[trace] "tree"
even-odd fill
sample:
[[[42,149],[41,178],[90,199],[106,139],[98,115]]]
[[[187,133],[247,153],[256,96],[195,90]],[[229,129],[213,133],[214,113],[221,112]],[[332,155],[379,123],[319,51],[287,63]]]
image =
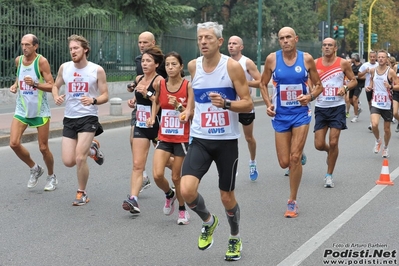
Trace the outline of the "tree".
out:
[[[385,43],[390,43],[391,45],[389,48],[394,51],[399,51],[399,45],[397,41],[397,36],[399,36],[399,23],[397,19],[399,12],[394,3],[393,0],[379,0],[373,5],[372,14],[371,33],[378,33],[378,43],[370,46],[377,50],[382,48],[386,49]],[[349,18],[343,19],[343,23],[349,31],[347,38],[350,49],[357,49],[358,38],[359,12],[360,7],[356,5],[351,16]],[[369,23],[369,11],[372,0],[363,0],[361,10],[362,23],[364,24],[364,41],[367,48],[368,45],[368,30],[370,26]]]

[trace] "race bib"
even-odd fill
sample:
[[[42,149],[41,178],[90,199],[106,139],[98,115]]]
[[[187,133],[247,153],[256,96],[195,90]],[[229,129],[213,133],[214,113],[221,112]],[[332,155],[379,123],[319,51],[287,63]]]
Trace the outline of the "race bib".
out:
[[[175,110],[169,109],[162,109],[160,127],[161,125],[161,133],[165,135],[184,135],[184,124],[180,123],[180,119],[179,118],[180,112]]]
[[[139,105],[137,105],[136,118],[136,126],[142,128],[147,128],[146,121],[147,119],[151,117],[151,106]]]
[[[386,95],[384,94],[375,94],[373,98],[374,102],[378,105],[376,106],[386,106],[386,105],[388,101],[388,99]]]
[[[302,85],[300,84],[292,84],[288,85],[282,84],[280,86],[280,102],[281,106],[300,106],[300,104],[298,100],[297,99],[298,96],[302,94]]]
[[[336,101],[340,100],[340,98],[336,96],[338,96],[338,92],[339,88],[338,87],[334,87],[326,86],[323,91],[322,94],[324,102],[325,101]]]
[[[68,93],[72,95],[73,98],[79,98],[85,95],[85,93],[88,93],[89,91],[89,87],[88,82],[81,81],[79,82],[74,81],[68,83]]]
[[[32,87],[34,86],[27,85],[22,79],[20,82],[20,87],[19,85],[20,91],[20,93],[24,95],[33,95],[37,94],[36,90],[38,89],[34,88]]]

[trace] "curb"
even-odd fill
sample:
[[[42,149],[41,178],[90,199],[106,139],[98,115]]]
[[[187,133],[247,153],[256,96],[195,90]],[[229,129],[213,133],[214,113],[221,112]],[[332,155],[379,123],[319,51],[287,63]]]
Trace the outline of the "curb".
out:
[[[109,118],[104,121],[101,121],[101,116],[100,118],[100,122],[104,130],[127,126],[130,126],[131,118],[129,117],[112,117],[112,121]],[[25,143],[30,142],[37,141],[37,132],[25,132],[22,137],[21,139],[21,143]],[[57,124],[57,127],[51,128],[50,129],[49,135],[49,139],[52,138],[62,137],[63,126],[59,127]],[[0,136],[0,147],[5,146],[9,146],[10,139],[10,135],[3,135],[5,136]]]
[[[129,114],[129,116],[108,116],[100,117],[100,122],[104,130],[109,129],[128,126],[130,127],[131,118]],[[50,128],[49,139],[52,138],[62,137],[62,133],[63,129],[62,123],[58,123],[52,128]],[[25,132],[21,139],[21,143],[25,143],[30,142],[37,141],[37,131],[30,132]],[[0,147],[9,146],[10,138],[9,134],[0,136]],[[254,106],[264,105],[262,97],[254,99]]]

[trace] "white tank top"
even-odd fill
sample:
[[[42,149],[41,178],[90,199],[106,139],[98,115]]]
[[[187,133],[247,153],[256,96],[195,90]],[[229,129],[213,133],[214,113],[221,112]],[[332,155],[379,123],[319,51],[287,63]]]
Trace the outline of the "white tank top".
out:
[[[87,96],[93,98],[98,96],[97,72],[99,65],[89,62],[87,66],[81,69],[76,68],[71,60],[70,62],[63,63],[63,71],[62,75],[65,83],[65,93],[66,97],[65,102],[66,102],[65,109],[65,117],[72,118],[78,118],[86,116],[98,116],[98,108],[96,105],[84,106],[80,100],[82,96]]]
[[[25,84],[24,77],[30,75],[35,82],[43,83],[43,79],[40,73],[39,62],[41,56],[42,55],[38,54],[34,61],[28,66],[23,65],[23,55],[20,56],[17,72],[18,78],[18,87],[19,89],[16,100],[16,105],[15,114],[25,118],[46,117],[50,117],[51,113],[47,98],[47,93],[41,90],[32,87],[32,86]]]
[[[252,81],[253,79],[253,78],[248,71],[246,64],[246,63],[249,58],[243,55],[242,55],[239,61],[238,61],[242,67],[244,71],[245,75],[247,81]],[[249,92],[251,96],[252,93],[252,87],[249,87]],[[253,113],[254,112],[254,108],[253,110],[249,113]],[[239,97],[237,97],[237,100],[239,100]]]
[[[227,56],[222,54],[219,62],[217,66],[212,72],[208,73],[205,72],[202,65],[203,57],[196,58],[196,70],[195,75],[192,81],[192,85],[194,93],[195,105],[194,115],[190,132],[190,136],[203,139],[216,140],[221,140],[238,139],[240,135],[238,119],[238,113],[213,106],[209,97],[209,93],[214,92],[219,93],[222,97],[232,101],[236,100],[237,95],[227,71],[227,61],[232,59]]]
[[[391,109],[392,97],[391,91],[385,87],[384,82],[388,82],[388,75],[390,67],[387,67],[386,71],[382,74],[380,76],[377,72],[377,68],[375,68],[373,80],[374,84],[373,91],[373,95],[371,104],[372,106],[380,109],[389,110]]]

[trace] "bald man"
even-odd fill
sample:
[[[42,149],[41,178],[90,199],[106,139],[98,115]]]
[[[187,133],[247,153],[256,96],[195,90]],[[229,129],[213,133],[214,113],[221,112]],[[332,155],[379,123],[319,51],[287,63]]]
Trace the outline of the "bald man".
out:
[[[35,162],[31,157],[29,152],[21,143],[22,136],[28,126],[37,128],[39,148],[48,172],[47,182],[44,188],[45,191],[52,191],[56,189],[58,182],[54,173],[54,160],[48,144],[50,119],[51,114],[47,98],[47,92],[51,92],[54,81],[51,72],[50,66],[46,58],[36,52],[39,46],[38,38],[32,34],[28,34],[23,36],[20,43],[23,54],[15,59],[17,71],[17,77],[15,82],[10,88],[10,92],[17,94],[15,113],[12,121],[10,133],[10,146],[16,154],[30,169],[30,176],[27,187],[32,188],[36,187],[39,178],[44,172],[44,168]]]
[[[316,99],[315,108],[314,144],[316,149],[327,153],[327,172],[324,178],[324,188],[334,188],[333,176],[332,176],[338,156],[339,151],[338,147],[339,137],[342,130],[347,129],[346,122],[346,110],[345,97],[346,93],[357,86],[357,81],[352,69],[350,62],[335,55],[338,49],[336,41],[331,38],[325,38],[322,43],[322,52],[323,56],[315,60],[316,68],[319,74],[324,90]],[[328,144],[326,141],[327,130],[329,131]],[[345,75],[350,82],[345,85]]]
[[[265,65],[260,84],[261,93],[267,107],[267,113],[272,119],[272,125],[275,131],[275,144],[279,163],[282,168],[289,168],[290,195],[288,200],[287,209],[284,216],[288,218],[295,218],[298,214],[297,195],[302,175],[302,166],[301,161],[303,150],[305,145],[311,119],[311,113],[310,102],[316,98],[323,90],[316,68],[314,60],[310,54],[297,50],[296,46],[299,38],[291,27],[283,27],[278,34],[278,38],[281,50],[269,54],[265,61]],[[267,86],[271,78],[273,78],[273,93],[272,100],[270,100]],[[314,85],[312,91],[308,85],[308,80],[311,80]]]
[[[244,48],[243,40],[238,36],[230,36],[228,43],[228,50],[231,57],[235,60],[239,62],[243,69],[249,86],[250,94],[252,93],[252,88],[259,88],[261,76],[254,62],[250,59],[242,54],[242,51]],[[255,115],[255,111],[254,109],[249,113],[239,113],[239,122],[243,125],[243,130],[250,154],[249,167],[249,177],[251,181],[256,181],[258,177],[258,172],[256,162],[256,141],[253,135],[253,130]]]
[[[138,40],[138,46],[140,51],[140,55],[139,55],[135,58],[136,70],[136,74],[139,75],[143,75],[143,71],[141,65],[141,61],[143,52],[147,49],[155,46],[156,44],[155,38],[153,34],[154,33],[148,32],[150,31],[145,31],[140,34]],[[166,79],[167,75],[164,62],[157,68],[157,73]]]

